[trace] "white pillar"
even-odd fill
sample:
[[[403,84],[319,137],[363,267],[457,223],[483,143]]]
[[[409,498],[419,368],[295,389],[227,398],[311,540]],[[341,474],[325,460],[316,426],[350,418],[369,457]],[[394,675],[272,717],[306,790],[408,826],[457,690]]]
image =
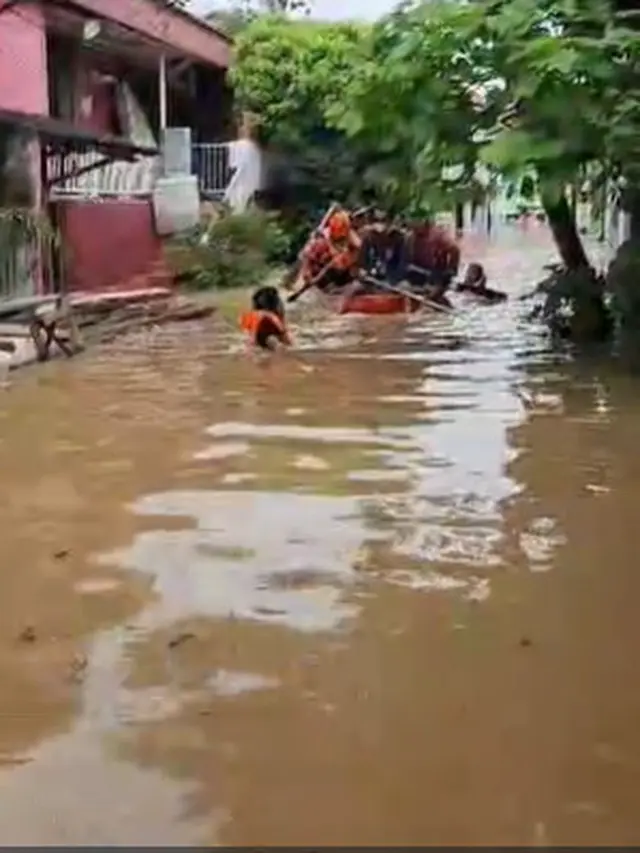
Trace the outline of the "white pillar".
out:
[[[163,132],[167,126],[167,86],[166,63],[166,58],[164,54],[160,57],[159,72],[159,107],[160,129]]]

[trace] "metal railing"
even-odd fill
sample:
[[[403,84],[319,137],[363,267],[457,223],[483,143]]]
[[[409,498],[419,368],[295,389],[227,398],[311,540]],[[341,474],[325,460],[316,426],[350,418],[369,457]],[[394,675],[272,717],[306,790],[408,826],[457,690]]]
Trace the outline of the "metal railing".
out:
[[[229,181],[229,143],[199,143],[192,146],[192,171],[198,178],[199,188],[202,196],[215,199],[222,199]]]
[[[52,186],[51,194],[52,198],[105,197],[129,197],[146,196],[150,194],[160,170],[160,157],[146,157],[134,162],[122,161],[114,161],[87,171],[89,166],[104,159],[101,154],[91,152],[81,154],[53,155],[49,157],[47,164],[47,176],[49,180],[57,180],[63,174],[70,175],[65,180]]]

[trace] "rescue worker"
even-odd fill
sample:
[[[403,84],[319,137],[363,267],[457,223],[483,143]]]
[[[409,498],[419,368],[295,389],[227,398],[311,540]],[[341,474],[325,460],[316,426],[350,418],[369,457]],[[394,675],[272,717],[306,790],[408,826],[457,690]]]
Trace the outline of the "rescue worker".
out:
[[[400,225],[390,219],[389,215],[381,211],[375,211],[371,221],[365,224],[359,233],[362,240],[361,264],[366,273],[373,278],[396,285],[402,281],[405,275],[406,265],[406,234]]]
[[[341,289],[356,279],[359,271],[361,240],[352,227],[349,215],[343,211],[338,211],[331,216],[326,228],[313,238],[304,252],[302,266],[303,290],[311,286],[317,287],[321,290]]]
[[[408,253],[409,253],[409,263],[406,279],[414,286],[427,288],[431,299],[446,301],[445,293],[459,270],[460,258],[460,251],[455,242],[443,228],[434,225],[429,219],[418,223],[414,223],[410,230]]]
[[[291,340],[286,323],[284,306],[276,288],[272,286],[264,286],[257,289],[252,296],[252,306],[251,310],[242,314],[240,318],[240,327],[248,336],[251,345],[263,350],[273,351],[283,346],[287,347],[291,345]]]

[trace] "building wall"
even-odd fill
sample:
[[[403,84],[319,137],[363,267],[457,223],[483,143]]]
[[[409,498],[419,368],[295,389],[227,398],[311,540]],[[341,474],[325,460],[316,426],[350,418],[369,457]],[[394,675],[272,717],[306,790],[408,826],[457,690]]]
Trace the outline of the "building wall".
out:
[[[0,109],[12,110],[38,114],[49,114],[47,78],[47,62],[45,30],[43,16],[39,5],[35,4],[21,3],[7,11],[0,13]],[[0,0],[0,11],[5,1]]]
[[[59,206],[59,218],[67,249],[65,263],[66,283],[71,290],[97,291],[115,288],[140,288],[170,283],[163,261],[161,241],[155,233],[150,199],[75,199],[60,201]]]
[[[6,11],[1,10],[6,0],[0,0],[0,109],[36,114],[49,114],[46,32],[42,10],[38,3],[22,3]],[[40,145],[34,141],[30,146],[30,167],[34,184],[36,206],[40,203]]]
[[[44,20],[39,3],[21,3],[16,7],[3,11],[5,0],[0,0],[0,109],[35,114],[48,114],[49,108],[47,78],[47,53]],[[15,258],[0,258],[0,298],[9,298],[18,294],[23,296],[34,292],[42,286],[42,272],[39,265],[28,264],[28,274],[18,275],[17,270],[23,258],[17,252]],[[31,177],[33,202],[36,208],[40,205],[41,192],[40,181],[40,145],[35,139],[25,147],[26,165]],[[0,169],[6,165],[0,162]]]

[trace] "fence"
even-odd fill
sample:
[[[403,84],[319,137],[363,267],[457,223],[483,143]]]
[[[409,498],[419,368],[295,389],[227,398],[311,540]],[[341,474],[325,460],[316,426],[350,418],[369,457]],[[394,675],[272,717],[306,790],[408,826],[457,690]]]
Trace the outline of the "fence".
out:
[[[70,176],[52,187],[51,197],[55,199],[85,197],[135,197],[150,195],[161,168],[160,158],[154,157],[145,158],[135,162],[115,161],[87,171],[88,167],[101,160],[101,155],[94,153],[82,154],[70,154],[63,156],[51,156],[47,164],[48,179],[57,181],[63,173]],[[192,145],[192,171],[197,177],[202,197],[221,200],[224,195],[229,179],[229,143],[200,143]]]
[[[62,174],[68,174],[69,178],[53,185],[51,193],[52,198],[79,197],[128,197],[145,196],[151,193],[160,168],[160,157],[147,157],[134,162],[122,161],[115,161],[90,169],[88,168],[104,159],[101,154],[91,152],[83,154],[51,155],[47,163],[47,175],[49,180],[58,180]]]
[[[220,200],[224,195],[229,179],[229,143],[200,143],[192,145],[192,171],[198,178],[200,192],[203,197]]]

